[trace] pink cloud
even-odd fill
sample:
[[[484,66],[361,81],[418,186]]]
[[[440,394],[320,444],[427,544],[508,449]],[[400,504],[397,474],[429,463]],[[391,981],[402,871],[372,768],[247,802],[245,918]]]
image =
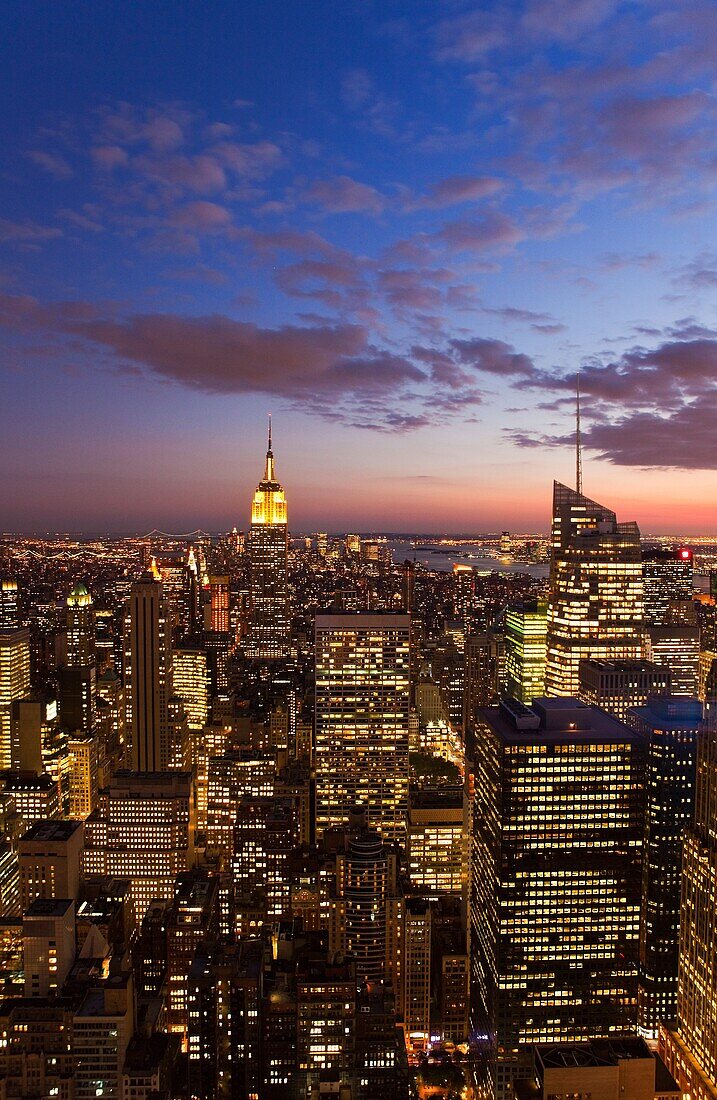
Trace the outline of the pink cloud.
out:
[[[331,179],[315,181],[306,193],[306,199],[320,206],[329,213],[343,213],[356,212],[378,214],[384,209],[385,201],[375,188],[357,181],[346,175],[341,175]]]
[[[58,180],[67,179],[71,178],[74,174],[72,168],[64,158],[57,154],[53,154],[39,150],[34,150],[27,153],[28,158],[37,166]]]
[[[186,204],[173,214],[171,220],[173,224],[182,228],[200,231],[214,230],[223,228],[231,224],[232,218],[230,212],[224,207],[218,204],[203,200],[198,200]]]

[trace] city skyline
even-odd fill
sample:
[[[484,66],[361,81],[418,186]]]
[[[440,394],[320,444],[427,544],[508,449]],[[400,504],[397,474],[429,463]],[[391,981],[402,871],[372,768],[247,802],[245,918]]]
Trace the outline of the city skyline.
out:
[[[714,228],[714,66],[710,51],[717,15],[709,4],[603,0],[424,5],[398,0],[388,13],[375,3],[292,7],[275,2],[181,10],[165,2],[120,13],[104,7],[79,16],[66,6],[8,5],[0,84],[11,107],[0,124],[7,165],[0,177],[0,361],[4,398],[2,515],[7,530],[131,531],[246,528],[246,501],[255,485],[265,414],[271,409],[294,529],[429,531],[548,530],[552,480],[571,484],[575,370],[582,369],[585,490],[652,533],[717,533],[713,421],[717,332],[712,325],[717,262],[707,243]],[[327,474],[343,492],[326,492]]]

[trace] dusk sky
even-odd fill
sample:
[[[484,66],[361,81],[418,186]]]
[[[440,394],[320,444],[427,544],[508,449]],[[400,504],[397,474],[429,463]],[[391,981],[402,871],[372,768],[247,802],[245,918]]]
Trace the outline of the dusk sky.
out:
[[[717,533],[717,4],[712,0],[535,0],[470,3],[429,0],[233,0],[229,2],[24,2],[6,2],[0,57],[0,278],[2,453],[0,530],[124,531],[246,528],[251,494],[262,471],[267,411],[272,411],[277,472],[287,491],[291,530],[485,531],[547,530],[553,477],[574,485],[574,372],[582,367],[585,491],[648,532]]]

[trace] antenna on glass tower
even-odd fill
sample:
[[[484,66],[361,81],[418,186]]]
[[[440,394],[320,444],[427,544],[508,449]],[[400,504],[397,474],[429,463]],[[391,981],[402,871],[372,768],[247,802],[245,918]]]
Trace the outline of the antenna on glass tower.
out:
[[[582,495],[582,461],[581,438],[581,420],[580,397],[580,368],[578,368],[576,379],[576,434],[575,438],[576,446],[576,487],[578,495]]]
[[[271,452],[272,448],[272,415],[270,412],[268,415],[268,452]]]

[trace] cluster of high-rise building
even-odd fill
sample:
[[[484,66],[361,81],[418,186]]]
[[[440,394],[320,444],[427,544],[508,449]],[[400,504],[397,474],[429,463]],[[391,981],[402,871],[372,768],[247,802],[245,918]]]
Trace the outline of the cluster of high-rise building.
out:
[[[249,531],[181,540],[155,533],[103,554],[92,545],[66,555],[32,548],[32,571],[9,541],[2,549],[0,599],[0,1097],[292,1100],[434,1097],[668,1100],[717,1098],[717,641],[716,600],[696,591],[692,550],[645,545],[636,526],[563,484],[554,486],[550,574],[480,572],[461,560],[449,574],[393,559],[386,539],[356,535],[290,537],[286,494],[276,475],[270,429],[264,474],[252,499]]]

